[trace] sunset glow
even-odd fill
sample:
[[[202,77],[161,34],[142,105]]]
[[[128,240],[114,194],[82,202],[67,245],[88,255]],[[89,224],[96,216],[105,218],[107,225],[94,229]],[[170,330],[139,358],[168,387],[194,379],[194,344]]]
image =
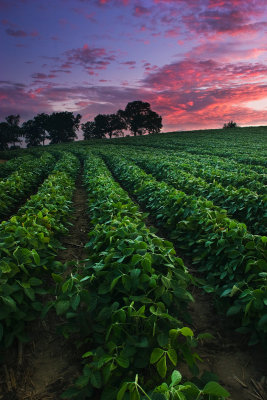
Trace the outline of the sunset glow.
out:
[[[225,121],[234,120],[239,126],[254,125],[267,125],[267,13],[266,0],[51,0],[0,0],[1,53],[0,76],[0,120],[11,114],[20,114],[22,122],[41,112],[70,111],[82,114],[82,122],[93,119],[98,113],[114,113],[131,101],[140,100],[149,102],[152,109],[163,117],[163,131],[211,128],[220,128]]]

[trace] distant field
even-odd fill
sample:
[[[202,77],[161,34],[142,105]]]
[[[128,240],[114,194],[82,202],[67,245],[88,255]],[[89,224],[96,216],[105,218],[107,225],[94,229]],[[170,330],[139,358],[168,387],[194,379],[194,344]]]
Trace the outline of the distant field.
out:
[[[0,214],[2,222],[0,228],[0,341],[3,351],[11,346],[30,341],[29,324],[37,324],[40,317],[47,319],[51,308],[57,316],[52,331],[57,324],[65,337],[78,344],[80,354],[86,362],[80,377],[64,398],[99,398],[121,399],[168,398],[172,392],[181,400],[224,399],[229,395],[214,379],[200,378],[198,344],[209,338],[189,313],[195,290],[211,295],[208,306],[214,301],[221,319],[243,338],[246,344],[262,346],[267,337],[267,188],[267,127],[250,127],[224,130],[206,130],[187,132],[172,132],[156,135],[76,142],[0,153]],[[220,375],[219,380],[231,393],[231,399],[245,398],[250,382],[238,390]],[[182,387],[180,370],[185,372],[187,387]],[[217,329],[211,320],[211,331],[216,336]],[[59,388],[66,390],[68,378]],[[215,337],[216,346],[220,347],[220,337]]]

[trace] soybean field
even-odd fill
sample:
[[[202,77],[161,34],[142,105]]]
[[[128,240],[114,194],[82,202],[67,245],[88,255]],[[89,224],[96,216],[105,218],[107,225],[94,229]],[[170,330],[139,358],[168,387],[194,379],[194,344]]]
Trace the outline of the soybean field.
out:
[[[267,341],[267,173],[266,148],[267,127],[174,132],[136,137],[82,141],[0,152],[0,399],[43,399],[160,400],[180,400],[267,399],[266,345]]]

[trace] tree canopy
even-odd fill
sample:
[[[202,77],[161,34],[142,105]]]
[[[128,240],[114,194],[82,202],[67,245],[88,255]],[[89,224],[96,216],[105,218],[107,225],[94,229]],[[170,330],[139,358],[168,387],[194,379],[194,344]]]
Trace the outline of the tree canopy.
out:
[[[8,144],[13,144],[14,147],[16,142],[20,142],[19,136],[21,136],[21,130],[19,126],[20,116],[18,115],[10,115],[5,118],[7,122],[1,122],[0,125],[0,150],[4,150],[8,149]]]
[[[50,139],[50,144],[54,144],[73,141],[77,136],[77,130],[79,129],[81,117],[80,113],[75,116],[72,112],[62,111],[64,112],[54,112],[51,114],[41,113],[36,115],[33,119],[23,122],[22,127],[19,127],[20,115],[9,115],[4,122],[0,122],[0,150],[4,150],[8,149],[10,144],[14,146],[16,142],[21,142],[19,136],[24,136],[28,147],[35,146],[44,145],[46,139]],[[99,114],[95,116],[94,121],[88,121],[82,124],[81,127],[85,140],[92,139],[100,139],[108,135],[110,139],[113,136],[124,135],[124,130],[131,131],[134,136],[147,133],[151,134],[155,133],[159,133],[162,126],[162,118],[154,111],[152,111],[149,103],[138,100],[137,101],[129,102],[124,110],[120,109],[115,113],[111,114]]]
[[[47,121],[47,125],[46,126],[48,134],[48,138],[51,140],[50,144],[54,144],[73,141],[77,136],[76,131],[79,127],[81,116],[79,113],[75,118],[74,113],[65,111],[63,112],[55,112],[50,115]]]
[[[48,114],[43,113],[36,116],[35,116],[33,120],[29,120],[23,123],[22,126],[22,130],[28,147],[33,146],[37,146],[41,144],[41,142],[44,146],[45,139],[48,138],[48,131],[47,133],[49,116]]]
[[[134,101],[128,103],[126,107],[124,112],[128,127],[135,137],[138,134],[142,134],[146,132],[151,133],[159,133],[162,126],[162,118],[155,112],[151,110],[149,103],[140,101]]]

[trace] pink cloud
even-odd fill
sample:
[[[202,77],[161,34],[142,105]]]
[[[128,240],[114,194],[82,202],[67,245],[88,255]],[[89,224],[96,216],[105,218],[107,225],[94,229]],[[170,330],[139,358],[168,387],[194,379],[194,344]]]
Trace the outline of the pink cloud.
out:
[[[67,58],[67,64],[64,65],[76,64],[80,65],[87,70],[88,74],[94,74],[94,70],[101,70],[105,69],[109,64],[115,60],[115,55],[111,52],[107,52],[107,50],[103,48],[96,48],[90,47],[86,44],[81,48],[79,48],[66,51],[65,54]]]
[[[150,10],[150,9],[145,7],[141,5],[137,5],[136,7],[135,5],[134,12],[134,16],[139,17],[141,17],[145,15],[149,15],[151,11]]]

